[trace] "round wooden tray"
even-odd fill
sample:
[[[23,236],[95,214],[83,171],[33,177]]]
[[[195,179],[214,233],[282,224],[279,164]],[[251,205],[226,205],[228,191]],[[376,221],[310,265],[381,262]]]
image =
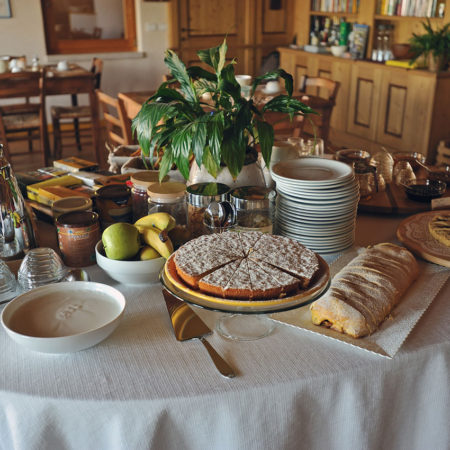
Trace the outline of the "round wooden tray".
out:
[[[174,295],[182,300],[204,308],[226,312],[246,313],[251,314],[278,312],[299,307],[310,303],[324,293],[328,288],[330,281],[330,274],[328,265],[325,260],[318,255],[319,263],[319,269],[313,278],[308,288],[297,292],[291,296],[282,298],[263,300],[248,300],[228,299],[209,295],[193,289],[186,284],[177,274],[172,255],[167,261],[161,273],[160,279],[163,285]]]
[[[428,230],[428,223],[434,216],[442,214],[449,214],[450,210],[436,210],[413,215],[402,221],[397,230],[397,237],[405,246],[419,256],[428,261],[437,264],[450,268],[450,247],[444,245],[431,236]]]

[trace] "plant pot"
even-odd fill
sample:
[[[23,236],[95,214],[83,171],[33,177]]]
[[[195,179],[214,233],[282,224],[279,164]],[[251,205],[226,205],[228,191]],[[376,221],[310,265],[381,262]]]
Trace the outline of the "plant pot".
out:
[[[216,179],[210,174],[209,174],[203,165],[199,168],[195,161],[194,161],[191,167],[189,180],[188,180],[187,185],[205,182],[216,182],[225,184],[231,188],[235,188],[245,186],[260,186],[264,187],[266,186],[263,172],[261,166],[257,161],[244,165],[237,178],[234,181],[227,167],[223,167],[219,172]]]
[[[428,58],[428,70],[432,72],[439,72],[445,70],[446,62],[445,58],[441,55],[437,57],[429,53]]]

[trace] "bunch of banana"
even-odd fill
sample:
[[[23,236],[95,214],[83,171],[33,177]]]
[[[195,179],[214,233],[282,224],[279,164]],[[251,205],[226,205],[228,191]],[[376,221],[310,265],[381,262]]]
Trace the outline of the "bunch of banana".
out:
[[[176,220],[169,214],[165,212],[158,212],[147,215],[141,218],[134,224],[143,238],[143,239],[146,244],[140,251],[140,260],[157,258],[161,256],[167,259],[174,250],[173,243],[167,233],[176,226]]]

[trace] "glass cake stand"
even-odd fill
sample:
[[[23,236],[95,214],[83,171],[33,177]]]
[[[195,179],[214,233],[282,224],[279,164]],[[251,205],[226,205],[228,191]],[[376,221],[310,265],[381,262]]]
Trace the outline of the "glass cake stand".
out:
[[[172,256],[168,259],[160,274],[160,280],[163,286],[177,298],[194,306],[218,312],[226,313],[216,321],[216,329],[219,334],[227,339],[240,340],[255,340],[267,336],[274,330],[276,323],[268,317],[268,314],[286,311],[304,306],[315,300],[325,293],[330,283],[330,274],[328,265],[324,259],[317,255],[319,262],[319,268],[307,289],[301,290],[287,297],[267,300],[243,300],[214,297],[191,288],[178,276]]]

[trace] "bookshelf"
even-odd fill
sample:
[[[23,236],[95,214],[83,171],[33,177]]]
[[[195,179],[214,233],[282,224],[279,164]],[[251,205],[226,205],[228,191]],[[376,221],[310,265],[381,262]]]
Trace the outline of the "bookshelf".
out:
[[[295,5],[294,28],[297,38],[297,45],[305,45],[309,43],[311,27],[315,16],[321,18],[326,17],[338,19],[345,18],[347,22],[365,24],[370,26],[366,55],[366,59],[370,59],[377,31],[378,25],[390,25],[392,29],[392,43],[407,43],[413,32],[420,34],[424,32],[421,23],[426,20],[426,15],[404,15],[407,13],[419,14],[423,11],[434,11],[435,16],[439,14],[440,4],[444,5],[444,11],[442,17],[430,17],[431,25],[440,26],[450,21],[450,0],[361,0],[355,3],[357,9],[352,8],[347,12],[334,12],[336,6],[341,4],[340,0],[297,0]],[[384,14],[386,2],[392,5],[391,14]],[[403,5],[405,14],[394,14],[394,12],[402,12],[401,6]],[[410,8],[411,4],[418,7],[417,11]]]

